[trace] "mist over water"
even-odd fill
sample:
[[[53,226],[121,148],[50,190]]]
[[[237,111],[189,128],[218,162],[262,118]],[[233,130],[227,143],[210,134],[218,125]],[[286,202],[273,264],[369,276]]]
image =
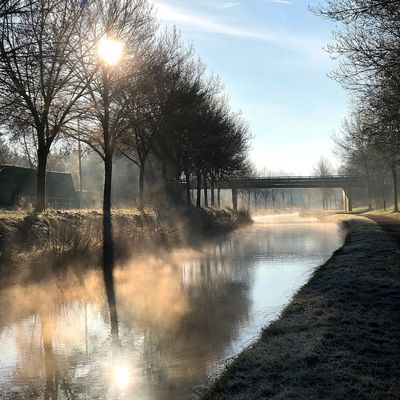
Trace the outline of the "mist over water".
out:
[[[337,224],[288,216],[257,217],[253,225],[217,239],[199,249],[185,249],[141,255],[116,268],[115,279],[120,345],[117,349],[110,333],[109,315],[101,271],[86,272],[79,276],[72,272],[61,279],[54,276],[32,282],[21,282],[0,290],[0,397],[6,399],[85,399],[89,398],[110,399],[122,398],[140,400],[187,399],[221,369],[225,362],[256,338],[262,327],[277,317],[297,289],[306,282],[314,268],[326,260],[342,244],[342,236]]]

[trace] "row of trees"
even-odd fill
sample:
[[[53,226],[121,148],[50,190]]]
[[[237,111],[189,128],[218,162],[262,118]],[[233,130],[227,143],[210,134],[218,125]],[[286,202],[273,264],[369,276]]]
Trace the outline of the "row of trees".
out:
[[[84,143],[102,159],[104,166],[103,218],[103,274],[108,300],[113,339],[118,343],[118,323],[113,278],[114,252],[111,213],[112,170],[115,157],[122,154],[140,168],[139,207],[143,207],[143,178],[147,159],[152,155],[160,164],[165,187],[175,200],[179,197],[176,188],[184,175],[187,183],[187,201],[190,202],[189,180],[196,175],[199,190],[208,183],[228,175],[240,173],[245,167],[248,131],[241,118],[230,111],[218,80],[206,76],[204,66],[194,58],[192,50],[183,45],[176,32],[161,32],[154,16],[152,5],[144,0],[0,0],[0,123],[4,131],[11,133],[11,139],[23,141],[26,149],[35,149],[32,158],[37,162],[37,189],[36,212],[44,211],[46,203],[46,172],[49,156],[60,140],[73,139]]]
[[[264,209],[267,209],[268,203],[270,201],[272,208],[275,209],[280,207],[285,208],[285,204],[291,208],[297,207],[302,208],[310,208],[315,205],[315,196],[320,199],[322,207],[325,211],[331,208],[337,208],[337,190],[330,188],[323,187],[316,189],[283,189],[259,189],[241,190],[239,193],[243,203],[247,203],[249,208],[253,197],[255,209],[259,204],[259,200],[264,203]],[[329,160],[322,155],[314,165],[312,173],[314,177],[325,178],[335,175],[335,171]],[[272,171],[264,167],[258,171],[254,165],[251,171],[251,175],[255,177],[277,177],[294,176],[295,174],[283,170],[277,171]]]
[[[397,185],[397,171],[400,160],[400,32],[399,28],[400,14],[400,0],[327,0],[326,5],[314,10],[317,14],[343,24],[342,28],[334,33],[335,43],[329,47],[329,51],[341,60],[340,67],[331,75],[336,79],[352,94],[354,108],[351,116],[344,122],[342,135],[335,139],[338,151],[344,162],[343,168],[345,173],[361,174],[365,177],[368,189],[369,206],[371,210],[373,193],[379,190],[382,194],[383,203],[386,204],[385,194],[388,178],[392,180],[394,209],[398,212]]]
[[[186,202],[191,203],[189,182],[196,177],[198,190],[197,201],[199,206],[201,187],[215,187],[216,181],[245,171],[249,136],[247,126],[241,116],[230,111],[221,83],[216,77],[207,76],[204,65],[195,58],[193,49],[183,44],[177,31],[160,31],[152,5],[145,0],[98,0],[94,1],[58,0],[0,0],[0,95],[2,131],[10,134],[10,139],[20,143],[31,152],[37,168],[37,194],[36,211],[45,210],[45,180],[49,157],[60,141],[75,139],[84,144],[104,160],[104,185],[103,208],[104,215],[110,215],[113,159],[119,156],[128,158],[139,170],[138,205],[143,208],[144,173],[149,157],[156,159],[159,165],[166,193],[175,200],[180,198],[179,182],[186,182]]]
[[[239,190],[238,195],[244,207],[251,208],[258,210],[297,209],[310,209],[322,206],[323,210],[342,208],[342,199],[340,195],[340,189],[330,189],[322,188],[320,189],[255,189]]]

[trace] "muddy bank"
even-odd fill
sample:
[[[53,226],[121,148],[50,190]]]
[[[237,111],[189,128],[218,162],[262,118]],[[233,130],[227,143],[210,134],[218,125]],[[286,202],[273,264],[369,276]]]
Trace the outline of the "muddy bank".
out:
[[[400,361],[400,250],[397,243],[375,223],[367,219],[354,217],[343,222],[348,231],[345,245],[334,253],[331,259],[317,270],[311,279],[297,294],[279,318],[262,332],[260,339],[232,362],[202,398],[204,400],[216,399],[220,400],[293,399],[400,399],[400,377],[398,373]]]
[[[95,211],[50,211],[37,215],[19,211],[1,211],[0,216],[0,275],[5,272],[13,273],[19,265],[29,263],[41,263],[62,269],[66,262],[79,263],[96,263],[101,253],[102,239],[102,213]],[[155,249],[194,245],[216,235],[226,233],[251,222],[249,214],[244,211],[234,212],[229,209],[202,209],[193,208],[181,210],[169,209],[160,210],[146,209],[141,212],[137,210],[113,210],[113,223],[115,254],[120,258],[128,257],[134,252]]]

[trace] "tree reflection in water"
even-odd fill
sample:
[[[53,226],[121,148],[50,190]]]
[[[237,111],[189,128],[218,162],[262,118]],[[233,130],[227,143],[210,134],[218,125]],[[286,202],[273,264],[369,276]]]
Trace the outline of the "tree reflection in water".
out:
[[[327,254],[339,245],[337,230],[314,228],[297,232],[295,227],[289,226],[278,232],[256,226],[248,230],[247,234],[235,235],[230,239],[223,239],[200,252],[182,250],[169,253],[138,257],[123,266],[116,266],[114,273],[115,291],[118,297],[118,317],[116,306],[112,307],[104,287],[103,274],[98,270],[84,273],[68,272],[64,277],[46,276],[42,280],[12,285],[0,291],[0,389],[1,399],[83,399],[88,398],[111,399],[121,398],[142,400],[187,399],[194,387],[204,384],[209,376],[218,368],[220,361],[233,354],[232,346],[251,322],[253,294],[259,259],[263,257],[275,260],[283,256],[292,242],[289,258],[313,254],[322,247]]]
[[[145,259],[137,259],[122,268],[116,268],[115,276],[119,302],[120,332],[117,325],[117,308],[110,306],[107,296],[102,295],[102,274],[90,272],[84,278],[68,276],[60,282],[52,278],[40,283],[33,283],[23,287],[18,285],[3,291],[0,296],[0,307],[11,311],[0,315],[5,319],[0,321],[2,329],[11,329],[10,333],[17,347],[7,357],[14,358],[15,364],[8,367],[8,372],[12,374],[12,386],[0,376],[0,390],[11,398],[30,398],[29,394],[36,393],[32,398],[52,399],[86,396],[118,396],[110,379],[119,385],[116,389],[124,389],[127,397],[140,394],[139,398],[165,399],[179,393],[205,381],[208,375],[210,362],[223,356],[226,347],[235,334],[237,325],[247,318],[248,303],[245,270],[235,269],[213,250],[202,259],[196,252],[178,252],[172,256],[149,256]],[[12,305],[12,298],[22,299],[19,307]],[[39,323],[25,323],[37,317]],[[126,383],[127,374],[135,380]],[[111,327],[111,338],[107,333],[107,325]]]

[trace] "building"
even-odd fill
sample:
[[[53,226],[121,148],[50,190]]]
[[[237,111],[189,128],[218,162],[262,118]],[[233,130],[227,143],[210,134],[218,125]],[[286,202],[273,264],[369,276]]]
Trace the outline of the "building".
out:
[[[36,199],[37,171],[33,169],[4,165],[0,167],[0,206],[15,206],[30,203],[34,204]],[[75,189],[71,173],[55,172],[48,171],[46,177],[46,196],[47,206],[50,208],[64,209],[79,208],[79,194]]]

